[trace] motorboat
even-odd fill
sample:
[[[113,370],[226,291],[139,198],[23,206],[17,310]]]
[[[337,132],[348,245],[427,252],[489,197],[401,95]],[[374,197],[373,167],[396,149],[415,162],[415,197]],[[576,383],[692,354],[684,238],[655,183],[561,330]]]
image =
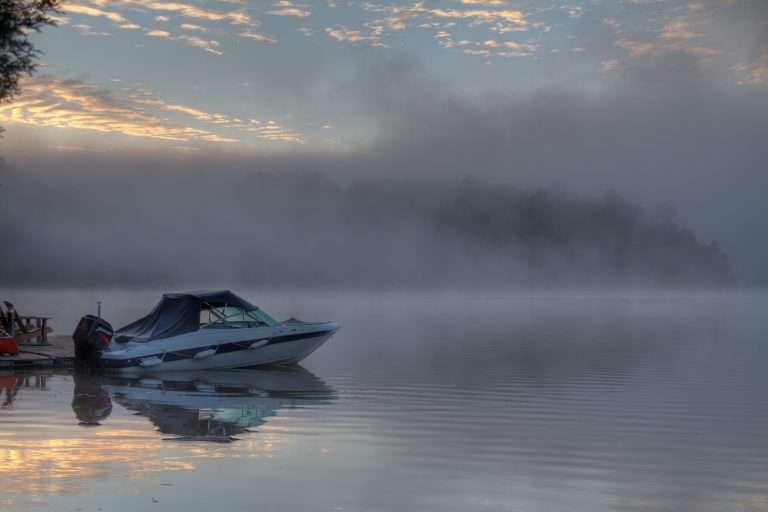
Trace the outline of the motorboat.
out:
[[[166,294],[148,315],[114,331],[108,322],[96,315],[87,315],[81,318],[73,334],[77,360],[125,374],[238,368],[268,365],[289,365],[297,363],[312,353],[330,338],[341,327],[333,322],[306,322],[293,318],[281,322],[276,320],[263,310],[228,290],[216,290]]]

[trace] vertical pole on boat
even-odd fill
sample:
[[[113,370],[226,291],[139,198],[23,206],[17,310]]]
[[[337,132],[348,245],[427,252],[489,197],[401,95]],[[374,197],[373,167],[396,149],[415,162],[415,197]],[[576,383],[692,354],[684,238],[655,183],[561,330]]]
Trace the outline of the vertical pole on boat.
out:
[[[101,301],[97,301],[97,314],[98,318],[101,318]]]
[[[16,313],[14,307],[10,307],[8,308],[9,312],[10,332],[11,339],[15,337],[15,317]]]

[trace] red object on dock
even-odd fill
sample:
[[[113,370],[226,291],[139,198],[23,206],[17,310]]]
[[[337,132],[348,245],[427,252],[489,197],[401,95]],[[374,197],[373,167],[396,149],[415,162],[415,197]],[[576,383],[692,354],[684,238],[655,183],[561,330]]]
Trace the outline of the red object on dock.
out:
[[[15,340],[9,337],[3,337],[0,334],[0,354],[19,355],[19,350]]]

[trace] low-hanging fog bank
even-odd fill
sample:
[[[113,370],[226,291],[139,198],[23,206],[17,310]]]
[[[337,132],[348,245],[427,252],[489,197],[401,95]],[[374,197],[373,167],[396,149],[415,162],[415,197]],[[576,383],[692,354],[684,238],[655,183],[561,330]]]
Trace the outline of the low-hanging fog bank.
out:
[[[0,273],[0,284],[21,286],[40,285],[170,285],[180,288],[221,285],[406,287],[525,286],[721,286],[735,283],[729,263],[717,243],[702,244],[693,232],[678,225],[671,206],[650,212],[611,191],[592,196],[577,196],[558,186],[528,191],[489,180],[426,181],[414,178],[360,178],[342,185],[318,172],[262,172],[225,174],[198,170],[177,171],[137,170],[131,173],[109,173],[71,169],[65,175],[30,174],[6,165],[0,174],[3,197],[0,207],[0,239],[6,241]]]

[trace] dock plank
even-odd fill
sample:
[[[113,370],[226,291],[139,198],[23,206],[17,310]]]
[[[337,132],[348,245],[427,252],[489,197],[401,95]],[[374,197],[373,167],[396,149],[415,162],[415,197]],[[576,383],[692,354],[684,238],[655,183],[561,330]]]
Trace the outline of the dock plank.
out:
[[[65,366],[69,365],[73,362],[75,355],[74,345],[71,336],[61,335],[48,336],[48,345],[40,345],[33,343],[17,343],[21,354],[14,356],[0,356],[0,368],[33,367],[60,366]]]

